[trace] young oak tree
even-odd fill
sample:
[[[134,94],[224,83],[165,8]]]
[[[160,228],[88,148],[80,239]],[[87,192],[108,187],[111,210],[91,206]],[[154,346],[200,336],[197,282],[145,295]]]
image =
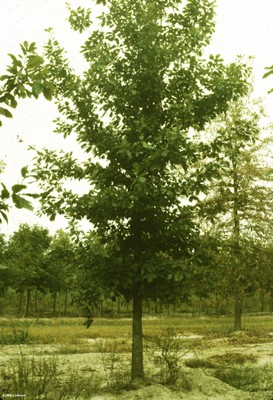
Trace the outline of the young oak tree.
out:
[[[254,289],[257,284],[257,274],[262,273],[262,252],[257,250],[262,248],[264,244],[271,240],[272,234],[272,200],[273,190],[268,173],[269,167],[264,150],[268,145],[268,139],[262,139],[260,121],[263,116],[263,109],[260,101],[254,101],[249,98],[242,98],[230,103],[228,111],[217,119],[213,123],[208,129],[215,142],[219,142],[219,165],[218,176],[214,176],[211,182],[210,189],[201,207],[207,231],[211,225],[211,232],[219,241],[219,247],[216,255],[218,267],[222,267],[221,275],[222,291],[232,295],[234,299],[234,330],[241,330],[242,301],[244,295],[250,288]]]
[[[80,8],[76,11],[70,10],[69,20],[73,29],[78,31],[89,30],[89,35],[81,50],[88,66],[82,77],[73,73],[63,50],[54,38],[50,38],[46,46],[45,56],[51,68],[50,80],[54,82],[60,115],[56,122],[56,131],[66,136],[75,131],[79,143],[86,153],[86,161],[79,162],[70,154],[42,151],[37,154],[34,175],[44,189],[41,198],[42,210],[53,218],[58,213],[64,214],[72,221],[79,221],[85,218],[93,224],[93,231],[82,245],[91,248],[89,261],[85,264],[89,269],[89,295],[93,288],[110,295],[121,294],[133,301],[132,348],[131,376],[134,381],[143,378],[142,302],[144,297],[171,299],[183,292],[183,283],[194,267],[198,228],[193,219],[193,207],[191,203],[204,187],[205,171],[200,175],[189,173],[192,164],[206,155],[210,148],[196,145],[189,133],[190,128],[201,130],[208,121],[227,109],[228,101],[244,94],[247,90],[248,67],[239,62],[225,65],[219,55],[205,57],[204,52],[214,31],[214,1],[206,0],[181,2],[177,0],[107,0],[95,2],[103,5],[103,11],[92,26],[91,11]],[[67,186],[67,180],[77,180],[86,182],[86,192],[82,195]],[[177,174],[178,167],[183,172]]]

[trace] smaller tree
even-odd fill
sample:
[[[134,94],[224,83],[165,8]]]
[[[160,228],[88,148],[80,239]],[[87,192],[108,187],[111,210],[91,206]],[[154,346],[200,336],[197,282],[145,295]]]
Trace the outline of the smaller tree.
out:
[[[235,317],[234,326],[237,331],[241,329],[242,298],[244,293],[250,286],[256,271],[257,262],[254,261],[258,253],[252,250],[256,247],[255,243],[265,239],[269,232],[272,233],[272,199],[273,189],[268,183],[268,169],[263,162],[261,149],[263,144],[260,138],[260,130],[259,121],[262,115],[261,110],[261,105],[246,99],[241,99],[231,103],[228,112],[218,120],[209,129],[214,141],[215,145],[219,150],[219,167],[218,175],[214,177],[210,191],[203,202],[201,209],[205,222],[206,229],[210,226],[212,231],[223,241],[223,248],[220,254],[220,264],[224,264],[223,277],[229,280],[229,286],[234,297],[235,309],[234,313]]]
[[[72,291],[76,284],[76,278],[77,274],[76,265],[76,259],[74,247],[70,239],[70,235],[60,229],[53,237],[49,248],[46,254],[44,262],[44,273],[46,273],[49,290],[53,292],[54,296],[53,308],[53,312],[56,312],[56,308],[57,292],[59,295],[59,316],[61,313],[61,305],[63,294],[64,296],[64,313],[66,313],[67,297],[68,293]]]
[[[26,224],[21,224],[16,232],[15,231],[8,241],[7,250],[7,261],[8,265],[14,272],[15,276],[15,280],[13,284],[14,288],[21,294],[21,300],[19,306],[19,313],[25,317],[29,316],[31,293],[32,289],[43,290],[43,278],[44,276],[43,269],[45,253],[50,245],[51,239],[48,230],[35,224],[33,227]],[[25,310],[22,313],[23,294],[26,294]]]

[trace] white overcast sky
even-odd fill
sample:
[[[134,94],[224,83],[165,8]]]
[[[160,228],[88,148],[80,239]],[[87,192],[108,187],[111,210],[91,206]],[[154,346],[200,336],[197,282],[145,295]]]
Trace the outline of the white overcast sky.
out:
[[[211,52],[221,54],[225,60],[229,62],[234,61],[237,55],[254,56],[255,93],[259,96],[265,97],[273,121],[273,94],[268,96],[267,92],[273,85],[273,79],[262,80],[265,67],[273,64],[273,0],[217,0],[216,17],[217,26],[211,46]],[[34,41],[40,45],[46,41],[47,35],[44,30],[48,27],[54,28],[56,36],[60,42],[69,52],[74,68],[81,67],[81,60],[78,56],[78,50],[82,42],[81,35],[71,31],[67,21],[66,0],[0,0],[1,9],[0,18],[0,75],[5,72],[5,67],[9,62],[8,53],[18,54],[19,50],[19,44],[25,40],[30,42]],[[5,119],[3,126],[0,130],[0,158],[6,162],[7,166],[4,174],[0,177],[0,181],[5,181],[7,185],[16,183],[20,181],[20,169],[31,161],[32,154],[27,150],[29,145],[40,147],[73,149],[75,145],[72,140],[66,141],[54,134],[52,121],[56,115],[54,105],[41,98],[37,101],[31,100],[21,101],[14,113],[14,118],[10,120]],[[17,228],[19,223],[26,222],[30,224],[38,223],[48,226],[52,232],[63,226],[63,221],[59,218],[54,225],[49,225],[47,218],[37,219],[33,213],[16,209],[9,214],[9,225],[4,224],[0,225],[0,232],[10,233]],[[80,5],[92,8],[95,3],[91,0],[69,0],[73,9]]]

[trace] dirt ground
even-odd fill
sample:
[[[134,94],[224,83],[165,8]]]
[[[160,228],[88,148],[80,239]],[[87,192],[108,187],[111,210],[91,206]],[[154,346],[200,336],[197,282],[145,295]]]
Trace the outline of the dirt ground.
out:
[[[243,392],[230,387],[211,377],[205,376],[201,373],[197,372],[192,378],[194,386],[190,392],[184,392],[180,390],[173,390],[161,385],[153,385],[140,389],[116,395],[105,395],[92,397],[92,400],[146,400],[150,399],[159,400],[201,400],[205,399],[222,400],[248,400],[253,399],[253,396],[247,395]]]
[[[190,368],[183,365],[183,379],[187,381],[189,388],[187,389],[183,383],[178,380],[173,388],[150,382],[147,386],[132,390],[124,390],[116,394],[102,394],[94,395],[89,399],[96,400],[147,400],[151,399],[158,400],[205,400],[209,399],[216,400],[273,400],[273,391],[270,393],[265,391],[252,393],[239,390],[231,386],[212,376],[206,368]],[[248,334],[244,333],[243,334],[213,339],[207,339],[200,337],[193,336],[192,340],[200,339],[197,345],[196,343],[185,355],[183,362],[190,359],[207,360],[214,356],[219,356],[231,353],[246,355],[256,357],[255,365],[259,366],[268,365],[273,365],[273,335],[269,334],[259,343],[256,338],[251,338]],[[21,354],[38,357],[47,357],[56,354],[64,370],[68,369],[73,367],[84,373],[86,369],[92,370],[96,373],[102,372],[105,367],[103,364],[107,355],[102,355],[95,352],[85,352],[77,354],[58,354],[59,348],[57,344],[55,345],[25,345],[15,346],[11,345],[1,346],[0,359],[0,364],[4,364],[16,356]],[[117,364],[111,367],[114,373],[119,364]],[[130,358],[128,354],[121,354],[120,357]],[[272,385],[273,383],[273,372],[272,374]]]

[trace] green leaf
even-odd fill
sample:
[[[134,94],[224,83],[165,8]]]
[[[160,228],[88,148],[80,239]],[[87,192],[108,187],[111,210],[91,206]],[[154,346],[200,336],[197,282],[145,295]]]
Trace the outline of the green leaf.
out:
[[[263,78],[267,78],[269,76],[273,74],[273,65],[269,67],[264,68],[269,72],[266,72],[263,76]]]
[[[52,82],[45,80],[43,83],[44,87],[48,88],[51,92],[55,91],[56,87],[55,86]]]
[[[3,211],[0,210],[0,214],[2,218],[7,222],[5,223],[8,223],[8,219],[7,214]],[[0,219],[0,224],[2,221],[0,217]]]
[[[12,113],[8,110],[2,107],[0,107],[0,114],[3,115],[8,118],[12,118]]]
[[[41,82],[40,81],[36,81],[36,83],[35,81],[32,87],[32,92],[34,96],[34,97],[38,98],[39,94],[43,91],[43,86]]]
[[[273,70],[269,70],[271,71],[266,72],[263,76],[262,78],[264,79],[273,74]]]
[[[14,194],[15,194],[25,189],[26,189],[27,186],[25,185],[21,185],[17,184],[13,186],[12,185],[12,190]]]
[[[35,199],[40,198],[40,194],[32,193],[25,193],[26,196],[30,197]]]
[[[21,176],[24,178],[26,178],[28,171],[28,167],[26,166],[22,168],[21,171]]]
[[[53,100],[52,99],[52,94],[51,90],[46,87],[44,87],[43,90],[43,94],[45,98],[49,101]]]
[[[0,77],[0,81],[9,80],[11,79],[12,75],[3,75]]]
[[[2,182],[1,184],[3,188],[1,192],[1,199],[3,199],[4,200],[9,198],[10,196],[10,194],[6,187]]]
[[[13,108],[16,108],[17,105],[17,101],[16,101],[14,96],[9,93],[7,93],[2,97],[1,102],[3,101],[4,103]]]
[[[44,59],[40,56],[32,56],[27,63],[27,68],[37,68],[44,63]]]
[[[33,211],[33,207],[31,203],[29,201],[22,197],[17,195],[18,194],[13,194],[12,197],[12,199],[14,203],[17,208],[22,209],[22,208],[26,209],[30,211]]]

